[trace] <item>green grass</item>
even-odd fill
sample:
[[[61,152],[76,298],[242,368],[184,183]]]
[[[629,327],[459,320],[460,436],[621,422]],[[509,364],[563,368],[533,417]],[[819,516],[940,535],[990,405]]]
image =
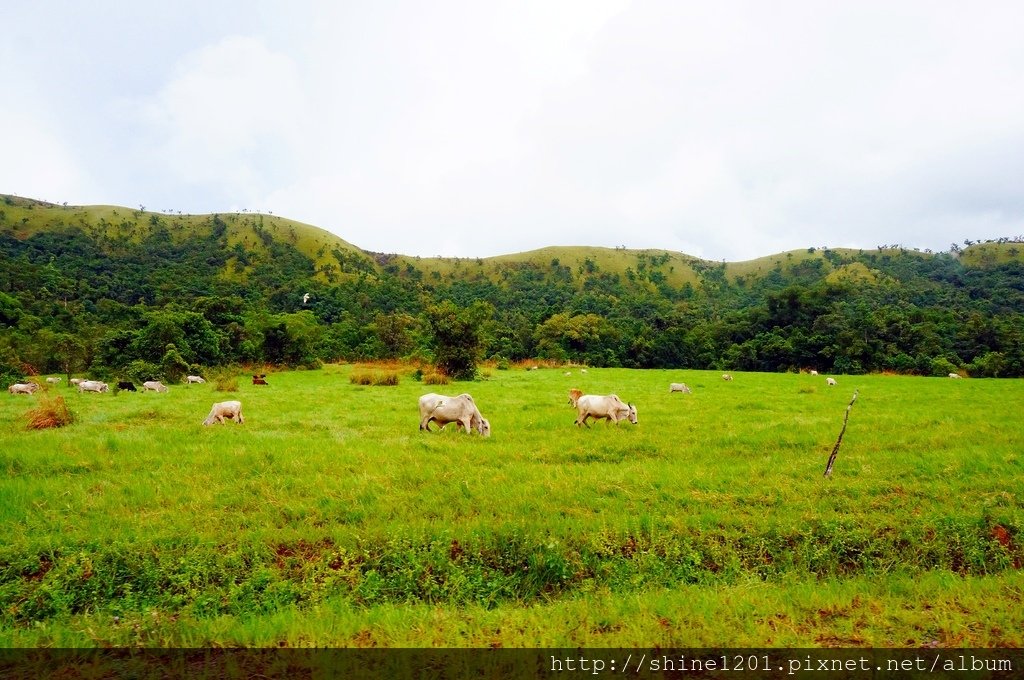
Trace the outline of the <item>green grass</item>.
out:
[[[240,382],[237,392],[216,392],[211,385],[173,386],[168,394],[81,394],[59,386],[76,420],[69,428],[28,432],[23,415],[39,398],[3,395],[0,411],[0,645],[383,645],[404,646],[719,645],[780,646],[945,644],[987,646],[1024,644],[1021,424],[1022,381],[839,375],[837,388],[809,375],[735,373],[732,383],[711,372],[595,369],[565,377],[562,369],[496,371],[487,381],[446,385],[444,393],[470,392],[493,429],[490,439],[454,431],[418,432],[417,396],[434,389],[407,377],[391,387],[351,385],[349,366],[328,366],[320,371],[271,373],[268,388]],[[567,389],[616,394],[638,405],[640,425],[574,427]],[[211,403],[236,398],[244,402],[245,425],[201,426]],[[831,480],[821,476],[854,388],[860,390]],[[694,394],[668,394],[671,381],[686,381]]]

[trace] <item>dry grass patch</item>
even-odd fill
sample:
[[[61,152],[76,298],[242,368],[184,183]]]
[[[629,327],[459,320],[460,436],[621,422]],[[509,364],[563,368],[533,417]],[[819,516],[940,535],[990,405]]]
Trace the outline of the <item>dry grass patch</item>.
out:
[[[392,371],[373,371],[357,370],[350,373],[350,383],[360,385],[389,386],[396,386],[400,383],[399,373]]]
[[[74,417],[62,396],[49,397],[41,396],[37,407],[26,412],[27,428],[38,430],[65,426],[73,423]]]

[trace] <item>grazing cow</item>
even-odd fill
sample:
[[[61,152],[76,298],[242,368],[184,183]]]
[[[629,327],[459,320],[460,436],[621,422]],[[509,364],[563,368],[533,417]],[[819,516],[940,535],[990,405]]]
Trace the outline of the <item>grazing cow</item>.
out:
[[[267,374],[253,374],[252,379],[252,384],[255,385],[268,385],[268,384],[265,378]]]
[[[168,388],[159,381],[147,381],[143,383],[143,392],[150,391],[155,391],[159,393],[164,393],[168,392]]]
[[[463,426],[469,434],[475,428],[483,437],[490,436],[490,423],[482,416],[471,395],[464,393],[454,397],[430,393],[420,397],[419,404],[421,417],[419,429],[429,431],[429,424],[432,420],[442,428],[449,423],[455,422]]]
[[[817,371],[812,369],[809,373],[812,376],[818,376],[818,372]]]
[[[572,375],[571,371],[567,371],[563,374],[566,376],[570,376]]]
[[[580,371],[582,374],[586,374],[587,373],[587,369],[580,369]]]
[[[101,381],[87,380],[83,380],[78,383],[78,389],[80,393],[90,391],[99,393],[108,391],[108,387],[107,383]]]
[[[39,387],[36,383],[14,383],[8,387],[9,392],[11,395],[20,394],[32,395]]]
[[[627,420],[634,424],[638,423],[636,407],[632,404],[624,403],[617,395],[612,394],[608,395],[582,395],[577,401],[578,416],[575,422],[577,426],[581,424],[590,427],[587,420],[592,417],[596,419],[606,419],[611,423],[617,424],[620,420]]]
[[[240,424],[244,423],[244,418],[242,415],[242,405],[240,401],[226,401],[214,403],[208,416],[203,422],[204,427],[211,425],[215,422],[223,424],[226,418],[232,420]]]
[[[133,383],[130,381],[119,381],[116,387],[118,390],[131,391],[136,392],[137,390]]]
[[[670,393],[676,392],[687,393],[687,394],[692,393],[690,388],[684,383],[670,383]]]
[[[948,374],[948,377],[952,379],[959,379],[962,377],[957,373],[952,373],[952,372]]]
[[[829,386],[835,386],[838,384],[837,383],[835,379],[831,377],[827,377],[826,380],[826,384]]]
[[[582,390],[575,388],[569,389],[569,403],[574,407],[576,407],[579,397],[583,395]]]
[[[69,382],[70,382],[71,385],[79,385],[82,381],[83,383],[83,379],[77,378],[71,378]]]
[[[207,382],[200,376],[190,375],[186,377],[186,384],[191,384],[196,383],[201,384]]]
[[[61,377],[47,377],[46,380],[47,383],[56,385],[57,384],[61,381]]]
[[[729,374],[727,373],[722,375],[722,379],[725,381],[732,381],[733,377]]]

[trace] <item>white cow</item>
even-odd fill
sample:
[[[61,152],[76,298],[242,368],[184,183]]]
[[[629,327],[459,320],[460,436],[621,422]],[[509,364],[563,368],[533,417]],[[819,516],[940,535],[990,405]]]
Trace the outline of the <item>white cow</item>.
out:
[[[952,379],[960,379],[961,377],[958,373],[954,373],[952,372],[948,374],[948,377]]]
[[[186,377],[186,384],[191,384],[195,383],[202,384],[206,382],[201,376],[190,375]]]
[[[819,375],[817,371],[813,369],[808,373],[812,376],[817,376]]]
[[[82,381],[83,383],[83,379],[77,378],[71,378],[70,380],[70,384],[73,385],[79,385]]]
[[[14,383],[8,387],[9,392],[11,395],[20,394],[32,395],[39,387],[36,383]]]
[[[57,384],[61,381],[61,377],[47,377],[45,381],[49,384]]]
[[[670,393],[676,392],[687,393],[687,394],[692,393],[690,388],[684,383],[670,383]]]
[[[466,393],[453,397],[431,393],[419,397],[419,405],[421,417],[419,430],[429,430],[429,424],[432,420],[442,428],[449,423],[455,422],[464,427],[468,434],[474,429],[483,436],[490,436],[490,423],[483,417],[473,400],[472,396]]]
[[[627,420],[634,424],[638,423],[636,406],[625,403],[615,394],[608,395],[582,395],[577,401],[578,416],[575,422],[577,426],[581,424],[590,427],[587,420],[592,417],[596,419],[606,419],[611,423],[617,423],[621,420]]]
[[[168,392],[168,388],[159,381],[147,381],[143,383],[143,392],[150,391],[150,390],[155,391],[159,393],[164,393]]]
[[[829,386],[835,386],[838,384],[837,383],[835,379],[831,377],[827,377],[826,380],[826,384]]]
[[[729,374],[727,373],[722,375],[722,379],[725,381],[732,381],[733,377]]]
[[[83,380],[78,383],[78,389],[80,393],[90,391],[99,393],[108,391],[108,386],[105,382],[89,380]]]
[[[223,402],[218,402],[213,404],[211,411],[207,417],[203,422],[204,427],[211,425],[215,422],[223,424],[226,418],[232,420],[240,424],[244,423],[244,418],[242,415],[242,405],[240,401],[227,401]]]

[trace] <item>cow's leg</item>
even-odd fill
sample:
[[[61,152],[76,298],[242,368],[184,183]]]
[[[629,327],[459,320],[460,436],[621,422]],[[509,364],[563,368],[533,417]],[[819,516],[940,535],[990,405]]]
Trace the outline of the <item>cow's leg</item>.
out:
[[[471,417],[467,417],[459,421],[461,425],[465,428],[465,432],[470,435],[471,431]]]

